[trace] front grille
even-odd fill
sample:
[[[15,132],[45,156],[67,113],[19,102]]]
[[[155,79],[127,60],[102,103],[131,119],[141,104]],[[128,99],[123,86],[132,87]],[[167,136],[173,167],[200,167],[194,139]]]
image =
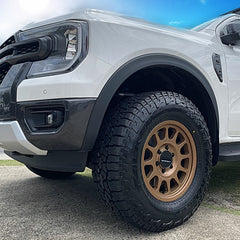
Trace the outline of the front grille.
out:
[[[0,86],[4,78],[8,72],[10,70],[11,66],[10,64],[2,64],[0,67]],[[12,36],[4,42],[0,47],[0,51],[1,50],[9,45],[14,44],[16,42],[14,36]],[[6,57],[6,56],[11,54],[14,52],[11,50],[7,50],[9,51],[5,51],[7,52],[1,56],[1,58]]]
[[[7,40],[0,46],[0,50],[4,48],[9,45],[14,44],[16,42],[14,36],[12,36]]]
[[[10,69],[12,65],[14,65],[20,63],[37,61],[42,60],[48,57],[51,51],[52,47],[52,39],[48,36],[36,39],[32,39],[16,43],[14,36],[12,36],[0,46],[0,85]]]
[[[17,55],[31,53],[37,52],[39,49],[39,44],[38,42],[34,42],[32,43],[26,44],[18,47],[16,50],[15,54]]]
[[[1,84],[4,78],[10,69],[11,67],[11,65],[7,64],[5,64],[1,66],[0,69],[0,84]]]

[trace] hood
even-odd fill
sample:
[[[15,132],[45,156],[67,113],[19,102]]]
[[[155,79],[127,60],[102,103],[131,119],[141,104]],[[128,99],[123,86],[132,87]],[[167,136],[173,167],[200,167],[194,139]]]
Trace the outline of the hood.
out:
[[[119,24],[132,27],[140,28],[151,31],[173,35],[177,35],[181,36],[184,34],[186,37],[189,36],[189,38],[196,37],[201,41],[201,39],[209,40],[211,37],[206,34],[201,34],[197,32],[191,30],[185,29],[181,29],[170,26],[160,24],[156,24],[146,21],[145,20],[118,14],[111,12],[100,10],[90,9],[82,10],[63,15],[35,23],[30,23],[20,30],[24,31],[42,26],[63,21],[70,20],[85,20],[90,22],[93,21],[103,22],[110,23]]]

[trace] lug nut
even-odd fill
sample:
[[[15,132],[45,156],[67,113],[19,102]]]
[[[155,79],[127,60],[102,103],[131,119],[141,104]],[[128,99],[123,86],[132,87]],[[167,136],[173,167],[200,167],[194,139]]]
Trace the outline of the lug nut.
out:
[[[160,161],[157,161],[156,164],[156,166],[159,166],[160,165]]]
[[[161,154],[161,150],[158,150],[157,153],[160,154]]]
[[[166,144],[165,149],[168,150],[169,148],[168,144],[167,146]]]
[[[172,153],[172,157],[176,156],[174,155],[176,154]]]
[[[166,170],[164,169],[162,169],[162,173],[165,173]]]
[[[171,165],[170,168],[171,170],[173,167],[173,165]]]

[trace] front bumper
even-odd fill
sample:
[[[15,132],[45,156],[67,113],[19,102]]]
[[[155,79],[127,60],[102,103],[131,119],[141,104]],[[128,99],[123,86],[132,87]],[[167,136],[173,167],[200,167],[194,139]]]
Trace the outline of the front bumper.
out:
[[[31,144],[26,138],[20,126],[17,121],[9,121],[7,122],[0,122],[0,147],[1,147],[6,150],[12,152],[16,152],[21,153],[27,155],[46,155],[48,151],[42,150],[40,149]]]
[[[38,148],[53,151],[71,150],[74,151],[85,150],[82,146],[91,113],[95,103],[95,99],[89,98],[84,99],[64,99],[37,101],[25,102],[17,103],[16,118],[20,125],[22,130],[28,141]],[[61,113],[56,116],[56,123],[51,126],[46,125],[45,121],[47,116],[50,113]]]
[[[28,166],[31,166],[39,169],[55,171],[69,171],[71,172],[84,171],[87,162],[89,150],[83,149],[82,145],[84,140],[88,123],[95,101],[94,99],[70,99],[66,100],[62,100],[36,101],[32,102],[18,103],[16,107],[16,120],[8,121],[0,121],[0,147],[4,148],[6,154],[18,161]],[[40,129],[33,127],[35,120],[30,117],[35,114],[28,113],[37,110],[38,114],[40,109],[47,109],[47,112],[56,109],[60,109],[64,111],[63,120],[60,125],[55,130],[53,127]],[[45,114],[45,111],[40,111],[40,114]]]
[[[80,90],[85,89],[79,80],[79,74],[84,79],[88,78],[83,74],[75,73],[75,78],[69,74],[55,76],[56,82],[52,81],[53,76],[48,76],[41,79],[27,79],[27,75],[32,64],[31,59],[23,59],[18,56],[20,60],[15,62],[9,61],[15,58],[15,53],[10,50],[18,46],[17,40],[13,36],[0,46],[0,145],[9,156],[27,165],[41,169],[57,171],[83,171],[86,165],[90,149],[83,144],[88,127],[88,123],[94,107],[96,98],[87,96],[95,96],[91,94],[83,95]],[[71,82],[75,79],[77,81],[76,96],[70,88],[69,94],[65,94],[66,90],[70,86],[76,86]],[[40,93],[40,97],[36,97],[36,93],[27,87],[22,85],[23,81],[29,83]],[[33,99],[25,96],[32,93]],[[39,89],[39,82],[41,82],[43,89]],[[61,81],[61,76],[65,81]],[[22,91],[19,91],[20,87]]]
[[[10,152],[16,152],[27,155],[43,155],[47,153],[47,151],[88,151],[88,149],[82,149],[82,146],[91,113],[95,103],[95,98],[54,99],[17,102],[17,92],[19,84],[24,80],[32,63],[20,63],[22,64],[13,65],[9,70],[0,85],[0,122],[1,126],[0,131],[0,143],[4,149]],[[40,118],[36,117],[36,111],[61,113],[61,121],[57,126],[42,128],[41,129],[36,127],[37,124],[42,124],[41,114],[39,114]]]
[[[9,152],[15,152],[26,155],[46,155],[48,151],[84,151],[82,147],[89,119],[96,99],[58,99],[60,100],[39,101],[16,103],[16,110],[15,119],[10,121],[7,118],[7,114],[5,120],[0,121],[0,147]],[[55,113],[60,111],[61,115],[56,115],[58,124],[50,126],[45,125],[46,116],[51,113]]]

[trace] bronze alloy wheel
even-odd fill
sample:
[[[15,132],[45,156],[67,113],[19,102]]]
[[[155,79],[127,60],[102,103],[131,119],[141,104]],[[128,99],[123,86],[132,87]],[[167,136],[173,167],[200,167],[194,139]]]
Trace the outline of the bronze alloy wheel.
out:
[[[146,140],[142,151],[141,164],[142,174],[144,182],[149,192],[157,199],[164,202],[170,202],[179,199],[187,191],[193,180],[195,174],[197,161],[196,147],[192,136],[188,129],[182,124],[176,121],[168,120],[159,124],[151,131]]]

